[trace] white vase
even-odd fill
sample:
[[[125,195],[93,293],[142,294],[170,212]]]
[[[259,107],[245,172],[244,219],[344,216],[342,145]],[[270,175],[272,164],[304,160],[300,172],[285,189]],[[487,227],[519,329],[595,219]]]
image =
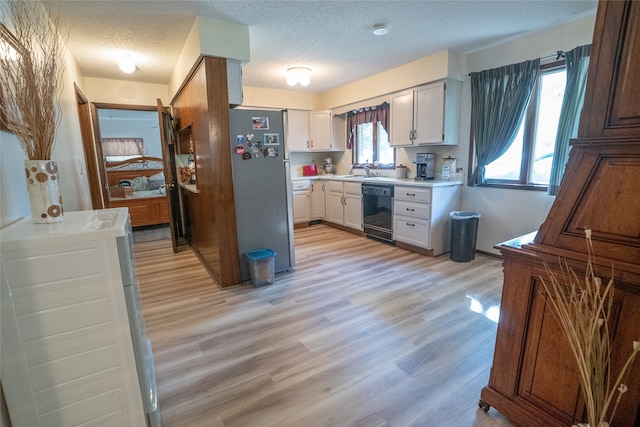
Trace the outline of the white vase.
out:
[[[30,202],[32,222],[37,223],[53,223],[63,221],[63,215],[62,200],[59,189],[59,183],[58,168],[55,161],[47,160],[25,160],[24,163]]]

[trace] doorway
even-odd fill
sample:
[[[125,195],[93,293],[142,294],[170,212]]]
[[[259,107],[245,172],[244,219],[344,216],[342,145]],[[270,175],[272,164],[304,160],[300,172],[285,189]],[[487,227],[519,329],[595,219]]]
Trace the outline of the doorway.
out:
[[[102,177],[103,187],[98,189],[105,194],[105,207],[128,207],[133,227],[138,229],[169,224],[173,226],[171,235],[176,239],[182,234],[180,223],[174,224],[174,216],[169,213],[172,205],[166,183],[172,183],[172,177],[165,179],[164,173],[167,147],[163,146],[159,113],[157,107],[114,104],[91,103],[94,145],[96,156],[96,167],[90,173]]]

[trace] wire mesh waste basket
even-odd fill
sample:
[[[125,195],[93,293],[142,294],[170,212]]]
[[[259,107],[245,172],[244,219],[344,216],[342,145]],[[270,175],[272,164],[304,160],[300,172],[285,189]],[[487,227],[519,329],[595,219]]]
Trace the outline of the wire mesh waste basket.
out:
[[[264,248],[252,251],[245,252],[245,255],[249,261],[251,280],[253,284],[256,288],[274,283],[275,257],[277,253],[273,250]]]
[[[480,214],[475,212],[465,211],[453,211],[450,213],[451,221],[451,228],[450,259],[457,262],[467,262],[473,260],[475,255],[478,225]]]

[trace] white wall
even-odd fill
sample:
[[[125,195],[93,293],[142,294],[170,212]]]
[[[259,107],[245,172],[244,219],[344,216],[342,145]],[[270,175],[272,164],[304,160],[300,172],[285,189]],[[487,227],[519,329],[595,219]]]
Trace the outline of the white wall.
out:
[[[500,253],[492,247],[499,243],[537,230],[544,221],[555,198],[539,191],[505,189],[482,187],[469,187],[465,185],[462,192],[462,210],[476,211],[481,214],[476,249],[494,253]],[[569,50],[592,41],[595,16],[587,16],[567,24],[530,34],[515,40],[467,55],[466,60],[466,72],[479,71],[550,55],[559,50]],[[459,131],[460,135],[460,144],[457,150],[458,166],[464,165],[466,177],[468,174],[470,115],[470,78],[465,78],[463,82],[462,102],[460,114],[461,120]]]
[[[157,106],[157,98],[161,99],[164,105],[169,105],[170,100],[169,95],[169,87],[165,84],[156,84],[140,82],[85,77],[82,88],[83,92],[90,102],[119,104],[145,106]]]
[[[160,132],[157,112],[153,111],[135,111],[127,117],[128,113],[127,110],[121,110],[122,112],[115,117],[111,118],[109,114],[110,110],[99,109],[100,134],[102,138],[142,138],[148,156],[162,158],[162,147],[160,139]]]

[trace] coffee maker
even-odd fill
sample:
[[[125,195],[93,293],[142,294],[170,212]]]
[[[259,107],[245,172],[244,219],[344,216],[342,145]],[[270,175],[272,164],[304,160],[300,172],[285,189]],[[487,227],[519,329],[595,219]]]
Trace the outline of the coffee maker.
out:
[[[433,180],[435,177],[435,153],[417,153],[416,156],[416,180]]]

